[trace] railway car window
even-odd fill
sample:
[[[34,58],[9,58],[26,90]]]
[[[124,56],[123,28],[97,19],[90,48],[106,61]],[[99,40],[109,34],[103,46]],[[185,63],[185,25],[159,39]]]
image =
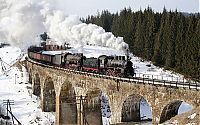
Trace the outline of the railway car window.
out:
[[[123,55],[122,60],[125,60],[125,56],[124,57]]]
[[[83,66],[86,67],[97,68],[98,66],[98,62],[96,58],[92,59],[94,58],[88,58],[85,60],[83,60]]]

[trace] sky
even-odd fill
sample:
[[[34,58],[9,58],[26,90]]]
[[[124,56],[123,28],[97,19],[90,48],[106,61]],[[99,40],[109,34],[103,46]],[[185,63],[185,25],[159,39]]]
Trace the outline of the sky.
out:
[[[91,25],[82,24],[79,19],[82,17],[85,18],[89,15],[94,15],[103,10],[108,10],[114,13],[118,12],[124,8],[127,7],[127,8],[131,7],[135,12],[141,8],[142,10],[148,6],[152,7],[153,10],[162,12],[164,5],[166,9],[176,9],[183,12],[198,12],[199,0],[135,0],[0,0],[0,41],[4,41],[21,48],[27,48],[31,44],[35,44],[39,42],[38,38],[38,34],[44,32],[48,32],[49,36],[57,41],[62,42],[69,41],[72,43],[76,43],[78,42],[85,43],[89,42],[90,44],[97,43],[97,45],[103,44],[103,45],[115,47],[120,48],[127,48],[123,41],[123,38],[119,37],[115,37],[112,33],[106,33],[102,28],[95,25],[89,24]],[[78,15],[78,17],[72,15]],[[118,44],[112,44],[113,42]],[[121,46],[118,46],[120,42]]]
[[[93,15],[98,13],[96,12],[101,12],[101,11],[106,9],[112,12],[116,12],[121,10],[125,7],[131,7],[132,10],[136,11],[140,9],[141,8],[142,10],[148,6],[150,6],[155,11],[161,12],[162,11],[164,6],[165,6],[167,10],[173,10],[177,9],[179,11],[183,12],[187,12],[191,13],[191,12],[195,13],[200,11],[199,5],[200,6],[199,0],[48,0],[51,1],[57,8],[55,9],[60,9],[65,10],[66,14],[72,14],[77,15],[81,17],[85,17],[88,15]]]

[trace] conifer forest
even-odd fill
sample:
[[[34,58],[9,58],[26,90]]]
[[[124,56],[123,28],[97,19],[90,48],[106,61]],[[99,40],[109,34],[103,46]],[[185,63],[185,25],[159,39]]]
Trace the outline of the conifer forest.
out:
[[[187,78],[191,78],[195,80],[200,81],[200,14],[191,14],[174,11],[167,11],[164,7],[163,12],[155,12],[149,7],[142,11],[133,12],[130,8],[125,8],[117,13],[112,13],[106,10],[101,12],[96,15],[89,16],[86,18],[81,20],[86,23],[92,23],[100,26],[104,28],[108,32],[112,32],[114,35],[123,37],[125,42],[129,44],[129,48],[132,53],[137,56],[141,57],[142,59],[152,61],[155,65],[163,67],[166,69],[169,69],[182,74]]]

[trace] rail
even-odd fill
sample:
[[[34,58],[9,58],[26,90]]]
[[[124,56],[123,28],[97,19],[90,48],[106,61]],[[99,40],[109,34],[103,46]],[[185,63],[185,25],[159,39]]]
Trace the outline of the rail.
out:
[[[58,70],[61,70],[67,72],[72,72],[76,74],[79,74],[89,76],[98,77],[106,79],[112,79],[119,82],[119,81],[132,82],[137,82],[139,84],[147,84],[151,85],[158,86],[158,85],[172,88],[183,88],[194,89],[198,91],[200,88],[200,83],[196,82],[185,81],[183,80],[182,82],[178,81],[173,81],[165,80],[155,79],[155,77],[145,77],[145,74],[137,75],[131,78],[118,77],[105,75],[103,74],[93,73],[81,71],[73,70],[60,67],[56,66],[48,65],[38,62],[35,61],[30,59],[30,58],[25,59],[30,62],[41,66],[50,68]]]

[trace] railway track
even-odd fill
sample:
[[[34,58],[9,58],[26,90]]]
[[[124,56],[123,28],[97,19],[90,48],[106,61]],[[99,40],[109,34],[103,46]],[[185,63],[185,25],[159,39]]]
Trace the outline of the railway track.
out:
[[[64,68],[60,67],[54,66],[49,65],[34,61],[29,58],[25,59],[30,62],[41,66],[44,67],[52,68],[52,69],[65,71],[66,72],[72,72],[72,73],[84,75],[89,76],[98,77],[106,79],[112,79],[116,81],[117,82],[123,81],[126,82],[133,82],[139,84],[147,84],[155,86],[161,86],[173,88],[185,88],[197,90],[197,91],[200,90],[200,83],[198,82],[188,82],[172,81],[166,80],[154,79],[154,77],[146,78],[144,76],[146,75],[139,75],[142,76],[144,77],[136,77],[129,78],[119,77],[111,76],[100,74],[87,72],[74,70]]]

